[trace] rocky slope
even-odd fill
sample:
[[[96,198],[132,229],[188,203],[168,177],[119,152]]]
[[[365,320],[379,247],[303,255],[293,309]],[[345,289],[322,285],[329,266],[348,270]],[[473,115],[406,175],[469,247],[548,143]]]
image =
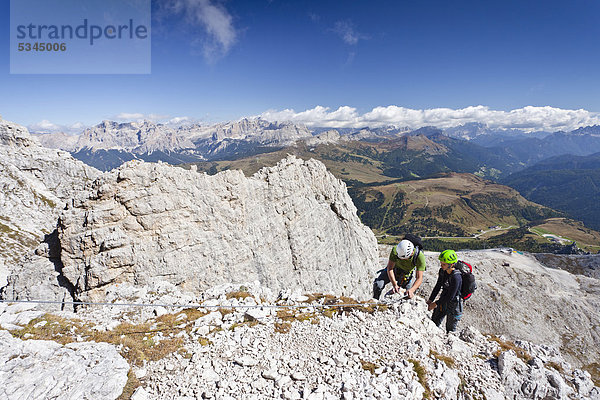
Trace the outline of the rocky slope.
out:
[[[388,307],[376,307],[366,304],[356,307],[325,307],[354,300],[319,296],[303,296],[297,291],[277,294],[255,282],[243,285],[221,285],[196,296],[182,293],[173,285],[163,284],[143,288],[126,285],[110,285],[108,301],[124,301],[133,296],[146,303],[201,304],[197,309],[167,309],[160,305],[153,307],[92,307],[80,310],[77,315],[62,312],[60,318],[30,311],[18,306],[0,306],[0,326],[9,327],[11,334],[0,330],[0,382],[5,398],[12,399],[34,391],[41,398],[50,398],[56,387],[63,388],[62,398],[116,399],[119,387],[125,390],[122,398],[143,399],[283,398],[288,399],[416,399],[429,398],[452,399],[600,399],[600,389],[595,387],[587,372],[573,368],[554,348],[483,334],[465,324],[459,335],[447,334],[431,322],[423,298],[394,303]],[[61,361],[48,370],[34,365],[48,361],[46,357]],[[127,359],[132,369],[128,381],[122,360],[115,350]],[[95,351],[103,351],[106,357],[96,362]],[[108,343],[91,343],[92,338]]]

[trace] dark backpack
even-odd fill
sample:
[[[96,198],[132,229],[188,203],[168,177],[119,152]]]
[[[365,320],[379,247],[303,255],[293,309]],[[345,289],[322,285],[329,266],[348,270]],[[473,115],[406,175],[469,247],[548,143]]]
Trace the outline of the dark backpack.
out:
[[[460,271],[462,279],[461,294],[462,299],[465,300],[469,299],[473,293],[477,288],[475,277],[472,271],[473,269],[471,265],[463,261],[458,261],[456,264],[456,269]]]
[[[418,236],[411,234],[406,234],[403,239],[404,240],[408,240],[414,245],[417,250],[418,251],[415,251],[411,261],[412,261],[413,268],[416,264],[419,255],[423,248],[423,244],[421,238]]]

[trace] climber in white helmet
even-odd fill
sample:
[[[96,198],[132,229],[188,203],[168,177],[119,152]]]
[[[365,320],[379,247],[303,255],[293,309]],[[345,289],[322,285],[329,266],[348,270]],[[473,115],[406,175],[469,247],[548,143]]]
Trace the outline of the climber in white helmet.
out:
[[[405,289],[405,294],[408,298],[412,298],[415,292],[422,284],[424,272],[426,269],[426,262],[425,257],[422,251],[422,244],[419,237],[412,235],[405,235],[407,236],[392,248],[388,261],[387,268],[380,270],[373,286],[373,297],[378,300],[386,284],[392,282],[392,293],[400,293]]]

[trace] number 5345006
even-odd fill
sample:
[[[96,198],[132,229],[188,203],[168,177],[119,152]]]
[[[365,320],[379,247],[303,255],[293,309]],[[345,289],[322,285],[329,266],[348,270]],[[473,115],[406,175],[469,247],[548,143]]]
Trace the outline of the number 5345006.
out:
[[[35,43],[23,42],[18,44],[18,51],[37,51],[41,52],[46,51],[66,51],[66,43]]]

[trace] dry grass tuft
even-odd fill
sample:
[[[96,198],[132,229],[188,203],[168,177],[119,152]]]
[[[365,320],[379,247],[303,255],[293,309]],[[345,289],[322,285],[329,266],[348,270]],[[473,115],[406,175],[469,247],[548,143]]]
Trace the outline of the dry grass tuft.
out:
[[[183,339],[178,337],[166,337],[160,338],[156,336],[150,337],[151,333],[165,332],[174,331],[174,328],[164,326],[154,329],[150,329],[150,323],[135,325],[124,322],[111,331],[99,332],[93,332],[84,339],[99,342],[105,342],[122,346],[121,355],[134,365],[141,365],[144,360],[154,361],[159,360],[173,353],[182,347],[183,343]]]
[[[512,342],[508,341],[504,341],[495,335],[488,335],[490,340],[495,342],[499,344],[500,349],[493,354],[497,359],[503,351],[513,350],[520,359],[527,363],[533,358],[529,355],[527,351],[519,347]]]
[[[277,311],[277,317],[283,321],[291,322],[296,321],[313,321],[318,316],[313,312],[297,312],[297,310],[286,308]]]
[[[274,331],[280,333],[289,333],[291,329],[291,325],[292,326],[290,322],[276,322],[274,325]]]
[[[595,363],[589,364],[583,367],[583,371],[584,370],[590,373],[592,381],[594,382],[594,385],[600,387],[600,363]]]
[[[447,367],[452,368],[455,366],[455,360],[451,357],[443,355],[440,354],[433,350],[430,350],[430,356],[431,356],[438,360],[443,361],[446,365]]]
[[[177,315],[184,314],[188,317],[187,318],[188,321],[192,321],[204,316],[208,314],[208,313],[204,311],[201,311],[197,308],[188,308],[183,310],[179,313]]]
[[[361,364],[363,369],[370,372],[370,373],[374,375],[375,374],[375,370],[379,367],[377,365],[371,362],[367,361],[361,359],[360,362]]]
[[[217,310],[221,313],[222,317],[226,317],[224,316],[228,314],[234,313],[234,309],[232,308],[220,308]]]
[[[322,313],[325,317],[332,318],[333,318],[333,316],[341,312],[340,311],[340,310],[334,307],[330,307],[330,308],[323,309]]]
[[[546,368],[551,368],[558,372],[562,374],[564,374],[564,370],[561,366],[560,364],[553,362],[547,362],[545,365]]]
[[[332,295],[319,293],[314,293],[310,294],[305,294],[309,298],[303,302],[306,303],[313,303],[318,302],[322,300],[324,300],[324,304],[328,304],[325,302],[328,302],[335,301],[336,297]]]
[[[420,384],[424,387],[425,391],[423,395],[423,399],[431,399],[431,391],[427,379],[427,375],[426,371],[419,361],[412,359],[407,360],[413,364],[416,373]]]
[[[130,399],[137,387],[141,386],[141,382],[137,378],[131,368],[128,372],[128,379],[121,395],[116,400],[126,400]]]
[[[102,331],[94,330],[90,325],[78,320],[67,319],[50,314],[45,314],[39,318],[33,320],[21,330],[10,332],[16,337],[23,339],[52,340],[64,345],[75,341],[87,341],[104,342],[116,345],[120,349],[120,353],[130,364],[139,365],[145,360],[158,360],[180,349],[183,344],[183,339],[173,336],[178,332],[191,330],[191,325],[177,319],[178,314],[166,314],[146,323],[138,324],[123,323],[110,331]],[[180,328],[173,326],[178,324],[184,325]]]
[[[234,299],[232,298],[239,299],[244,299],[248,297],[253,297],[251,294],[244,290],[238,290],[240,291],[236,291],[228,293],[226,296],[227,299]]]
[[[22,329],[10,332],[12,335],[23,340],[27,339],[50,340],[57,342],[63,345],[76,341],[76,335],[80,332],[88,329],[83,322],[79,320],[70,320],[50,314],[45,314],[40,317],[33,320]],[[45,322],[45,325],[39,324]]]

